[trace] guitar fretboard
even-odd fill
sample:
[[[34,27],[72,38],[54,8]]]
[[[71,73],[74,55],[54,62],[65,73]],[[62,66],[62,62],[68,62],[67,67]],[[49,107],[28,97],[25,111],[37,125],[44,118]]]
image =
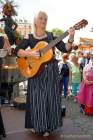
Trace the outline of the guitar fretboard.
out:
[[[51,44],[50,42],[46,47],[41,50],[41,51],[44,55],[48,50],[52,48],[65,38],[68,34],[68,32],[67,30],[64,34],[58,37],[52,41],[51,40]]]
[[[51,40],[51,44],[50,42],[46,47],[41,50],[40,49],[41,53],[41,54],[45,54],[46,52],[57,44],[62,40],[69,34],[68,31],[65,31],[65,33],[63,35],[58,37],[52,41]],[[78,30],[84,27],[88,24],[88,21],[84,19],[82,20],[73,26],[75,30]]]

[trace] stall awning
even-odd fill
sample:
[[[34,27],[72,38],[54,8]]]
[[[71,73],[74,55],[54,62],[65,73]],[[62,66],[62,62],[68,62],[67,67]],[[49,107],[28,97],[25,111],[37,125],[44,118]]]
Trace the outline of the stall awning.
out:
[[[81,36],[79,46],[79,50],[87,51],[85,50],[90,51],[92,50],[93,52],[93,39],[87,38],[82,38]]]

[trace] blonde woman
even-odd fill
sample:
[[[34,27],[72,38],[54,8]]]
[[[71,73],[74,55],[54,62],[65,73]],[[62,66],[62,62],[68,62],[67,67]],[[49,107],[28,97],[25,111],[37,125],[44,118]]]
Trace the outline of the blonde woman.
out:
[[[76,54],[72,53],[73,54],[70,54],[69,58],[72,63],[71,70],[71,82],[72,90],[72,94],[73,96],[76,97],[77,93],[78,92],[82,77],[82,73],[83,69],[82,67],[78,62],[78,56],[77,58]],[[76,102],[76,98],[75,98],[74,99],[75,103]]]
[[[58,64],[54,57],[53,60],[45,66],[44,70],[41,73],[38,77],[29,78],[28,80],[27,99],[27,105],[25,121],[25,127],[28,129],[30,129],[37,134],[43,134],[43,136],[49,136],[49,132],[50,133],[59,127],[62,126],[61,101],[61,95],[59,92],[59,77]],[[24,50],[29,46],[32,48],[34,48],[36,44],[40,42],[41,41],[51,42],[54,38],[53,35],[50,40],[47,31],[46,33],[46,28],[48,17],[46,13],[41,11],[35,16],[34,21],[34,30],[33,34],[26,36],[26,37],[21,44],[17,47],[16,48],[16,52],[19,57],[31,57],[29,56],[38,57],[36,58],[40,57],[40,55],[39,51],[35,51],[31,52],[28,50]],[[74,37],[75,30],[72,28],[68,30],[69,34],[69,41],[65,46],[65,44],[62,40],[57,46],[57,48],[61,50],[59,51],[66,52],[72,49],[71,48]]]

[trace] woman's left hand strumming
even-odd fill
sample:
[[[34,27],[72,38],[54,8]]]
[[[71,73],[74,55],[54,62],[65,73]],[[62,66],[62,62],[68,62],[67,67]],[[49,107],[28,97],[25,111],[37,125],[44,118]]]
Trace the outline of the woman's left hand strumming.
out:
[[[31,51],[30,54],[32,56],[38,59],[40,56],[40,52],[37,50],[33,50],[35,51]]]

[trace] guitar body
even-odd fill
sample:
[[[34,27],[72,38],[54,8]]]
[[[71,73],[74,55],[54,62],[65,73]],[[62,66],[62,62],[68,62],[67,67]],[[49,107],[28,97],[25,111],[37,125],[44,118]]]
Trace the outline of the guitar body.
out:
[[[32,57],[24,58],[23,57],[17,58],[17,63],[21,72],[21,73],[24,77],[28,78],[38,75],[44,67],[45,63],[49,62],[52,58],[53,57],[53,53],[52,49],[50,49],[45,53],[41,53],[43,54],[39,57],[41,58],[37,58],[30,56]],[[34,48],[29,50],[30,51],[38,50],[42,50],[44,48],[48,45],[48,43],[44,41],[40,41],[42,42],[37,43],[35,47]]]
[[[17,61],[19,68],[21,72],[24,77],[29,78],[37,75],[40,74],[41,71],[45,64],[46,63],[52,59],[53,55],[53,53],[52,48],[61,41],[69,34],[67,30],[62,36],[60,36],[57,38],[51,41],[51,43],[50,44],[46,43],[48,42],[42,41],[36,44],[36,46],[32,49],[28,50],[30,51],[34,51],[35,50],[40,51],[41,56],[40,57],[40,58],[31,57],[27,58],[17,58]],[[84,27],[88,24],[87,20],[83,19],[72,27],[76,30],[78,30]]]

